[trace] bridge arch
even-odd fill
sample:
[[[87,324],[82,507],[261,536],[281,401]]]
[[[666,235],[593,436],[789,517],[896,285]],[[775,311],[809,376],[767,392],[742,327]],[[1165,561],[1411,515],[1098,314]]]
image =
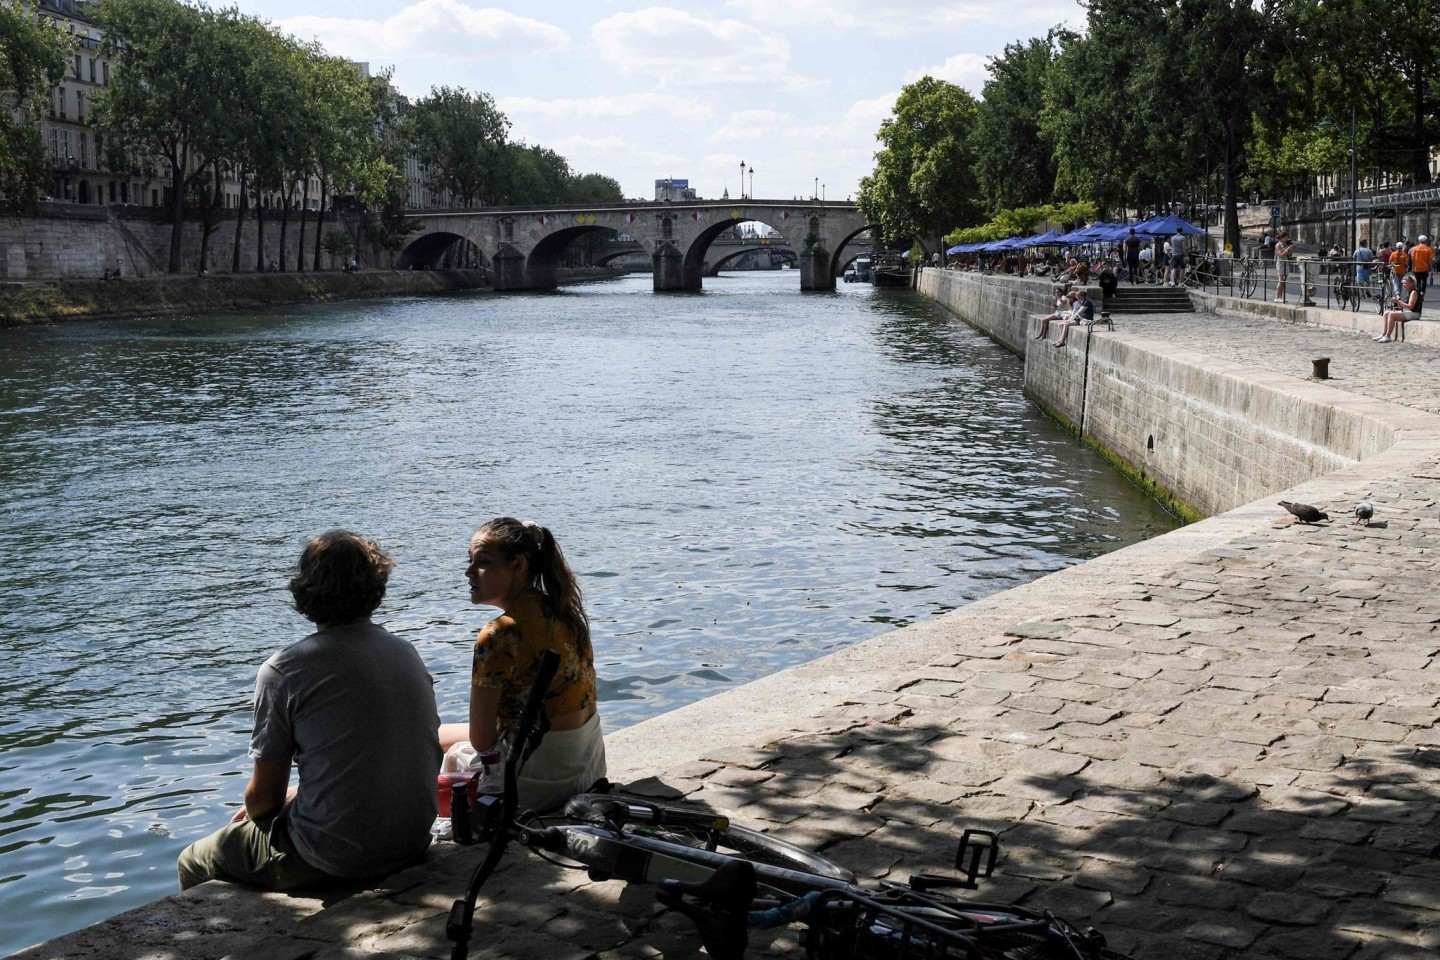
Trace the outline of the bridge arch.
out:
[[[794,250],[786,243],[778,243],[770,246],[762,245],[748,245],[726,253],[718,259],[709,261],[704,273],[708,277],[717,277],[726,265],[734,261],[759,252],[769,251],[771,256],[788,262],[793,266],[798,256]]]
[[[548,233],[536,242],[526,259],[525,275],[527,284],[543,289],[552,288],[557,285],[558,271],[562,265],[562,254],[576,240],[587,235],[599,233],[613,239],[618,233],[613,228],[601,225],[586,224],[566,227]]]
[[[405,247],[395,260],[395,268],[399,270],[418,269],[438,269],[448,262],[455,266],[480,267],[487,263],[482,250],[471,240],[456,232],[436,231],[418,237]]]
[[[878,225],[867,224],[855,230],[841,240],[831,252],[830,272],[832,276],[841,276],[845,267],[859,256],[859,252],[853,252],[846,257],[845,251],[859,235],[868,231],[872,231],[872,237],[878,236]]]
[[[710,247],[721,234],[740,223],[757,222],[769,227],[781,235],[792,250],[798,251],[802,249],[804,229],[800,223],[792,223],[789,218],[780,218],[780,224],[771,223],[767,218],[755,216],[753,212],[741,215],[739,211],[733,211],[731,216],[706,225],[696,234],[683,252],[683,261],[681,271],[685,289],[697,290],[701,288],[701,278],[706,272],[706,260]],[[719,269],[712,265],[713,270]]]

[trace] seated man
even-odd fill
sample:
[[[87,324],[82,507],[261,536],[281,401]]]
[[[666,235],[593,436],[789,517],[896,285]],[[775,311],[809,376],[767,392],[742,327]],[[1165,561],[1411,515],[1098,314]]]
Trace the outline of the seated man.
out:
[[[255,765],[242,805],[228,826],[184,849],[177,866],[182,890],[215,878],[274,890],[313,889],[385,875],[418,859],[426,850],[438,808],[436,783],[442,755],[434,733],[439,723],[432,680],[413,645],[372,623],[369,617],[382,600],[393,563],[372,540],[337,529],[308,542],[289,586],[297,611],[316,624],[316,632],[272,655],[258,672],[250,753]],[[292,761],[298,765],[299,784],[287,792]]]

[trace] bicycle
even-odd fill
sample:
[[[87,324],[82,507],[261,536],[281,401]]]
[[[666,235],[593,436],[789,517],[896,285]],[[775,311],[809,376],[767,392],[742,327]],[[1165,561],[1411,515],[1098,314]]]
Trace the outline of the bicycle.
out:
[[[1252,259],[1246,258],[1239,274],[1236,278],[1236,284],[1241,296],[1247,299],[1252,297],[1259,285],[1260,277]]]
[[[965,900],[940,891],[975,888],[993,872],[999,850],[998,837],[989,831],[965,830],[955,856],[956,878],[921,873],[904,884],[884,880],[871,888],[860,886],[851,870],[773,836],[732,825],[727,817],[709,811],[608,792],[585,793],[571,799],[562,815],[517,814],[518,771],[544,735],[535,728],[539,707],[559,661],[558,653],[544,652],[506,762],[502,795],[479,797],[472,818],[479,835],[491,845],[460,899],[453,903],[446,926],[454,960],[466,959],[479,892],[511,843],[577,862],[594,879],[658,885],[657,900],[693,920],[706,951],[716,960],[741,960],[749,943],[749,930],[801,924],[807,927],[806,957],[840,960],[917,960],[930,958],[1036,960],[1127,960],[1107,947],[1103,936],[1092,928],[1081,929],[1052,914],[1007,904]],[[454,785],[451,804],[466,808],[466,787]]]

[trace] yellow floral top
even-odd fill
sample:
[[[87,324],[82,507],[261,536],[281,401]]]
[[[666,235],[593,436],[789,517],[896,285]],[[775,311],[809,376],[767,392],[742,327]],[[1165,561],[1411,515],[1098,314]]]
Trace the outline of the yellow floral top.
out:
[[[556,677],[543,703],[544,716],[551,718],[584,710],[597,701],[596,676],[592,659],[580,655],[573,632],[564,624],[546,617],[537,594],[531,593],[514,605],[510,612],[494,619],[480,631],[475,644],[472,663],[472,686],[503,691],[498,716],[498,732],[502,737],[508,735],[518,721],[534,680],[535,660],[542,651],[552,647],[560,653],[561,660]]]

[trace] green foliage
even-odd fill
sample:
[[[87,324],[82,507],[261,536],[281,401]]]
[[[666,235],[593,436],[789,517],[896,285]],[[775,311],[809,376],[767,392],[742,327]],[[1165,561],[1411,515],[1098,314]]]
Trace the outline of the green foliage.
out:
[[[886,241],[914,238],[936,238],[952,224],[973,220],[980,206],[970,146],[977,108],[975,99],[961,87],[926,76],[902,89],[891,117],[883,121],[877,137],[883,147],[875,154],[876,170],[861,181],[858,201],[868,220],[878,225]]]
[[[39,99],[61,78],[72,44],[68,36],[51,25],[49,18],[37,18],[37,5],[29,0],[0,0],[0,190],[0,212],[12,214],[32,211],[49,178],[47,159],[36,124],[39,116]]]
[[[334,229],[326,232],[322,241],[324,250],[332,256],[341,257],[349,255],[354,249],[354,241],[348,231],[341,229]]]
[[[509,166],[509,146],[506,140],[510,125],[489,94],[474,94],[459,88],[439,87],[414,104],[407,118],[419,160],[431,167],[437,177],[465,207],[485,203],[493,204],[508,186]]]
[[[581,203],[605,203],[620,202],[625,198],[618,181],[602,174],[592,173],[576,177],[571,180],[568,190],[570,202]]]
[[[1006,46],[1004,54],[989,62],[990,79],[986,82],[976,118],[972,140],[976,177],[986,208],[994,212],[1005,208],[1048,201],[1054,193],[1056,174],[1055,147],[1040,128],[1042,94],[1050,82],[1050,73],[1056,54],[1054,33],[1048,36]]]

